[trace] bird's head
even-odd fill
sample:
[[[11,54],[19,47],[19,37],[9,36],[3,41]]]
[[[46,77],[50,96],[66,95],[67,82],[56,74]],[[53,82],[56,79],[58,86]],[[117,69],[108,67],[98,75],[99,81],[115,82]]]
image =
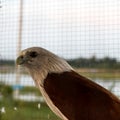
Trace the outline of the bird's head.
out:
[[[31,67],[34,69],[35,68],[39,68],[39,69],[47,63],[47,59],[49,58],[48,55],[50,54],[47,54],[47,51],[41,48],[37,47],[34,47],[26,49],[22,51],[21,51],[16,61],[17,64],[20,65],[24,66],[28,68],[32,68]]]
[[[25,66],[28,70],[30,73],[34,74],[34,72],[45,72],[46,74],[54,72],[52,73],[60,73],[66,71],[68,71],[72,69],[70,66],[65,60],[50,52],[49,51],[39,47],[30,47],[32,48],[28,48],[22,51],[21,52],[16,61],[17,64],[20,65]]]

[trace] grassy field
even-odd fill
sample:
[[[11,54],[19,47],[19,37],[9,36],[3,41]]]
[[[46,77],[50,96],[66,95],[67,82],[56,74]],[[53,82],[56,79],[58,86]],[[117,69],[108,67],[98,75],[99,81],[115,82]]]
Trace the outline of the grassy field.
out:
[[[28,102],[16,101],[18,102],[8,100],[4,100],[2,103],[1,105],[0,103],[0,108],[4,107],[3,106],[5,107],[5,111],[7,112],[3,113],[0,113],[0,120],[61,120],[56,116],[55,115],[51,110],[50,110],[46,104],[41,104],[41,105],[40,109],[37,108],[38,104],[37,102],[31,103],[33,102]],[[14,108],[16,107],[17,109]]]
[[[24,87],[19,91],[21,95],[22,94],[33,93],[38,96],[41,96],[41,94],[38,88],[37,87],[33,87],[28,86]]]
[[[114,79],[118,78],[116,79],[120,78],[120,70],[117,70],[113,69],[115,70],[107,69],[75,69],[78,73],[86,77],[94,79],[98,78],[106,80]]]

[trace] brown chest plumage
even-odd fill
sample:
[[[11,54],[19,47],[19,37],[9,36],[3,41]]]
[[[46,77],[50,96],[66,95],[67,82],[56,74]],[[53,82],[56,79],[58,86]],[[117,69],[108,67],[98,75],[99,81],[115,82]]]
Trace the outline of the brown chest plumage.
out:
[[[54,73],[48,74],[48,75],[44,81],[44,88],[46,92],[52,101],[55,106],[70,120],[120,120],[120,101],[111,93],[102,87],[93,82],[86,78],[82,76],[81,76],[73,71],[69,71],[71,72],[64,72],[60,74]]]

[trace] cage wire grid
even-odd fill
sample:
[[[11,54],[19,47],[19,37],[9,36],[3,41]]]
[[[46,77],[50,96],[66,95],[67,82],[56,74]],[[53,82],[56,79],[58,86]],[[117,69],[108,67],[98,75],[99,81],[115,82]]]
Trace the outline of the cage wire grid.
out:
[[[24,108],[23,111],[28,108],[26,106],[30,103],[32,104],[34,109],[37,110],[37,114],[34,114],[31,109],[29,117],[25,119],[36,119],[34,120],[40,119],[45,120],[50,119],[55,120],[59,119],[44,105],[43,100],[39,94],[38,96],[38,92],[32,79],[28,75],[25,71],[21,72],[20,76],[19,81],[16,81],[16,73],[15,60],[17,56],[19,51],[26,48],[34,46],[39,46],[49,50],[62,57],[69,62],[73,60],[82,60],[89,61],[89,63],[81,65],[80,61],[77,61],[80,67],[78,68],[72,64],[72,66],[82,74],[90,78],[101,85],[110,90],[119,97],[120,95],[120,78],[119,74],[120,48],[120,1],[116,0],[77,0],[13,0],[0,0],[0,59],[0,83],[2,89],[0,89],[0,108],[2,112],[3,107],[5,108],[7,115],[0,113],[0,119],[12,120],[16,118],[16,114],[20,114],[20,119],[25,117],[21,111],[20,113],[20,109]],[[13,91],[13,99],[9,98],[8,93],[4,89],[11,87]],[[111,65],[107,66],[105,60],[112,61]],[[7,102],[7,99],[13,103],[13,106],[8,103],[3,102],[3,100]],[[13,102],[16,94],[18,97],[17,102]],[[96,65],[91,64],[90,60],[94,60],[96,63]],[[4,97],[4,94],[8,96],[6,100]],[[17,94],[15,92],[16,89],[19,90]],[[19,39],[22,42],[19,46]],[[103,63],[98,64],[101,60]],[[22,105],[21,106],[20,101],[22,101]],[[35,92],[31,92],[32,89]],[[18,51],[18,46],[20,47]],[[9,115],[11,113],[14,115]],[[11,107],[11,109],[7,108]]]

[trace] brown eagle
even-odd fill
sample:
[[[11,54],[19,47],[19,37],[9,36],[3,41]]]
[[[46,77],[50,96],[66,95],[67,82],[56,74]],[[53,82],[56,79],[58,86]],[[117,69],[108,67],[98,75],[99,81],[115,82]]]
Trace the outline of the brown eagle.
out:
[[[82,76],[75,72],[75,71],[65,60],[54,54],[50,52],[49,51],[39,47],[31,47],[33,48],[29,48],[22,51],[21,52],[17,59],[17,64],[25,66],[35,82],[37,87],[39,88],[46,102],[53,112],[63,120],[120,120],[120,100],[114,95],[110,92],[104,88],[85,77]]]

